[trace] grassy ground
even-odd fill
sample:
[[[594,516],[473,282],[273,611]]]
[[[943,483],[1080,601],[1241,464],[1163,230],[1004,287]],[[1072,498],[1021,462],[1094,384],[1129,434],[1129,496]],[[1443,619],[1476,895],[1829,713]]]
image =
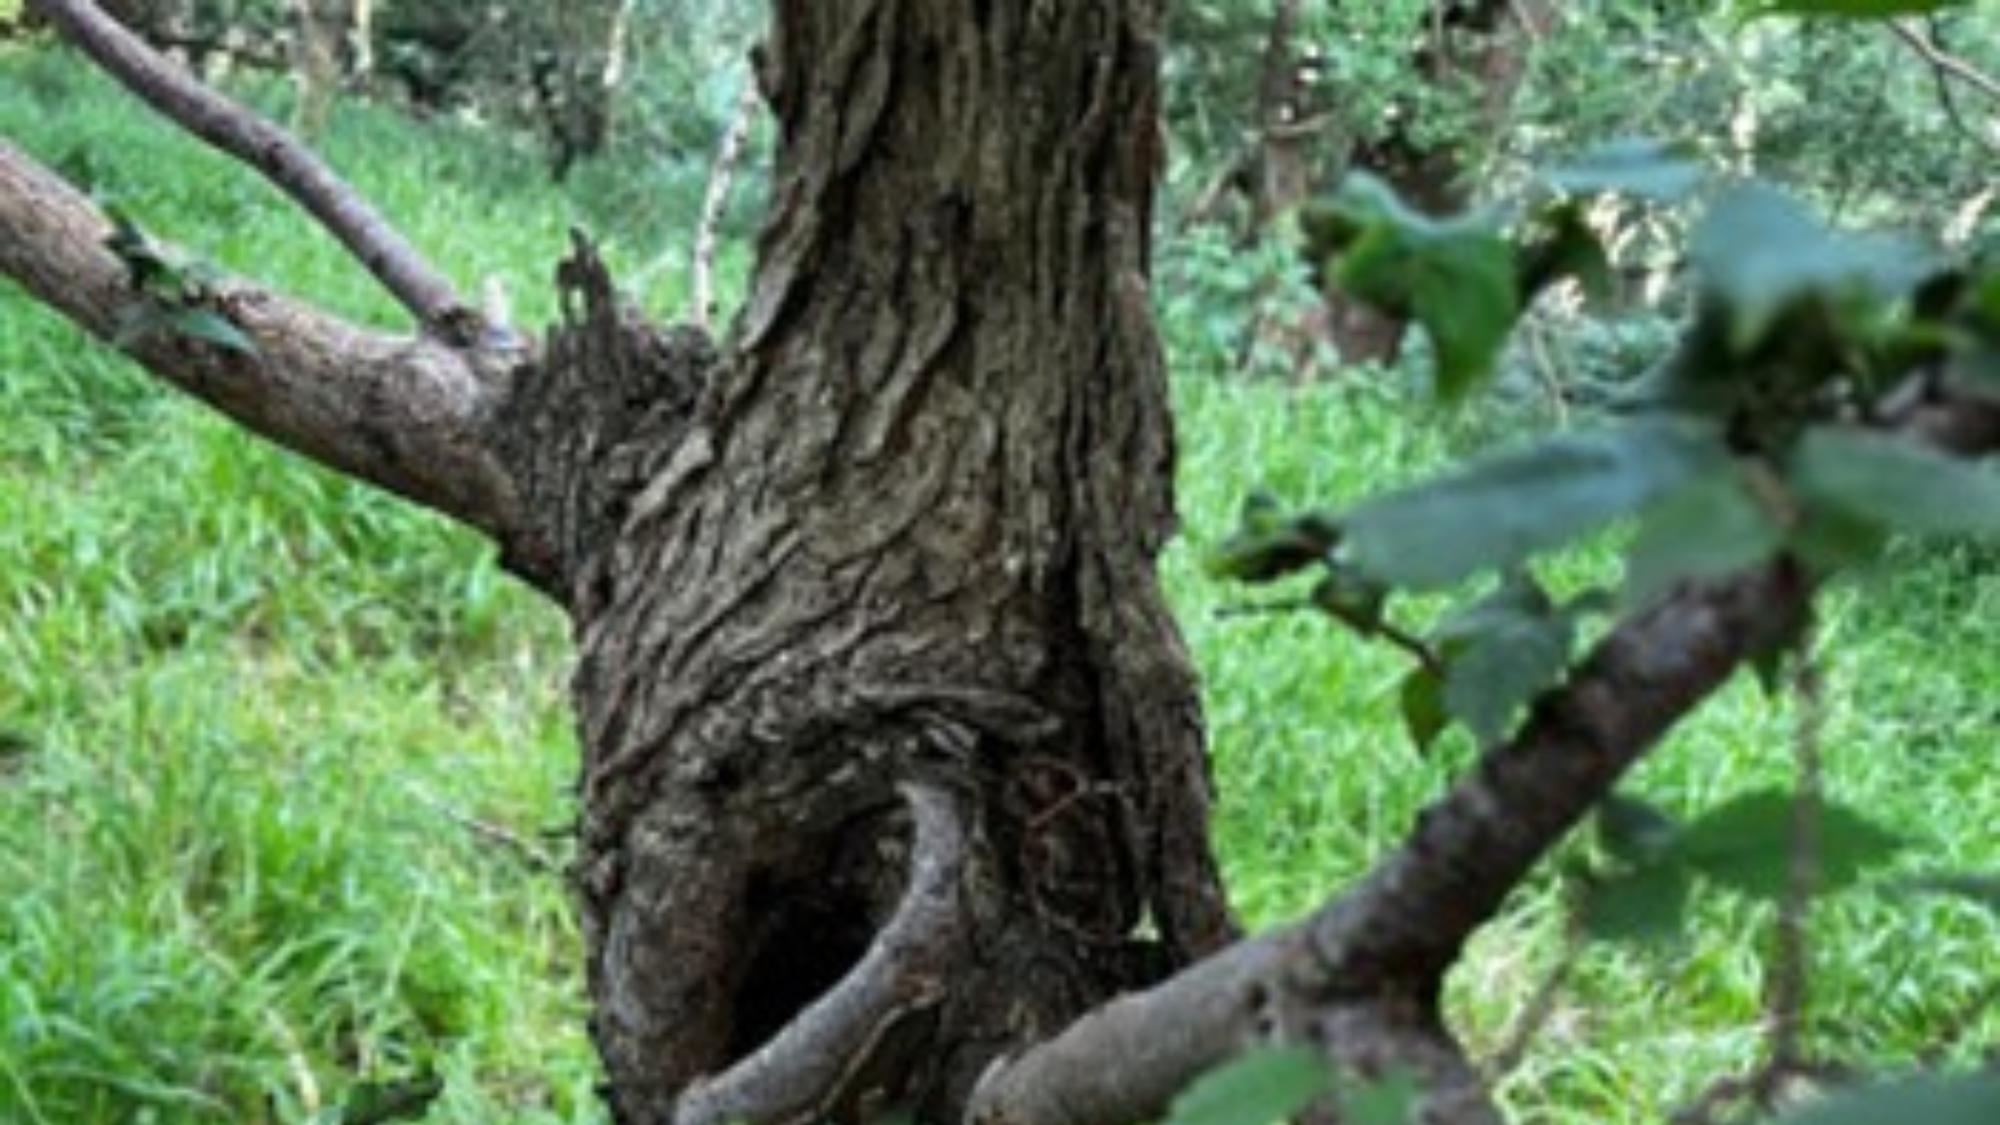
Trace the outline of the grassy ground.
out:
[[[442,1125],[596,1121],[573,920],[547,859],[561,859],[575,752],[562,702],[567,649],[557,617],[498,573],[482,547],[447,526],[280,455],[155,387],[12,291],[0,288],[0,1121],[48,1125],[333,1122],[361,1085],[436,1076],[444,1091],[426,1120]],[[1187,534],[1168,574],[1205,676],[1223,798],[1218,836],[1241,907],[1260,924],[1294,915],[1367,866],[1466,757],[1463,745],[1422,762],[1405,749],[1393,700],[1401,665],[1308,618],[1217,614],[1256,596],[1210,584],[1197,562],[1253,486],[1299,501],[1350,498],[1419,472],[1469,435],[1411,423],[1397,398],[1353,383],[1302,391],[1179,372]],[[1990,553],[1910,551],[1898,558],[1898,579],[1839,597],[1830,612],[1829,786],[1913,838],[1906,870],[2000,870],[2000,786],[1990,782],[2000,670],[2000,584]],[[1543,1042],[1506,1091],[1520,1121],[1604,1125],[1655,1121],[1711,1076],[1752,1062],[1766,917],[1716,895],[1699,900],[1697,935],[1665,951],[1588,950]],[[266,189],[166,132],[71,66],[0,55],[0,133],[114,196],[143,223],[215,260],[368,318],[391,315],[368,281]],[[585,210],[543,189],[535,156],[363,112],[345,115],[328,146],[333,159],[457,277],[505,277],[527,322],[547,315],[546,272]],[[1993,924],[1973,910],[1878,890],[1826,907],[1818,929],[1814,1045],[1835,1056],[1912,1060],[1996,974]],[[1638,790],[1687,811],[1784,776],[1790,718],[1784,705],[1739,684],[1640,771]],[[1548,877],[1524,888],[1455,979],[1451,1007],[1476,1046],[1488,1050],[1561,951],[1560,892]],[[612,260],[642,272],[658,251],[613,230]],[[670,269],[649,297],[660,308],[679,300]],[[1967,1035],[1965,1051],[2000,1032],[1990,1016]]]

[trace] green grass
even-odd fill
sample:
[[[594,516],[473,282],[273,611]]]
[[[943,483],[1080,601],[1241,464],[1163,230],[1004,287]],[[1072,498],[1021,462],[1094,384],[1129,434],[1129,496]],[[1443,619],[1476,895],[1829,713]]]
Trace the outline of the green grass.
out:
[[[500,574],[482,546],[447,525],[286,457],[163,391],[11,290],[0,290],[0,1121],[50,1125],[300,1122],[345,1103],[355,1085],[435,1074],[445,1082],[433,1125],[601,1121],[583,1026],[578,939],[560,881],[473,827],[488,825],[561,857],[576,756],[562,694],[568,651],[555,615]],[[1401,397],[1360,380],[1302,390],[1178,372],[1186,536],[1169,557],[1169,580],[1204,675],[1221,792],[1218,837],[1239,904],[1260,925],[1298,914],[1368,867],[1467,758],[1463,744],[1419,760],[1405,747],[1393,695],[1403,664],[1308,616],[1219,614],[1267,595],[1213,584],[1198,565],[1253,487],[1299,502],[1338,502],[1417,475],[1493,426],[1414,424]],[[1827,610],[1830,789],[1912,838],[1904,870],[2000,870],[2000,787],[1990,783],[2000,682],[2000,582],[1990,552],[1908,550],[1896,557],[1897,580],[1845,590]],[[1602,1125],[1653,1122],[1712,1077],[1753,1063],[1766,916],[1717,894],[1701,897],[1694,936],[1669,950],[1588,949],[1543,1041],[1506,1091],[1520,1121]],[[369,280],[265,187],[167,131],[69,62],[0,54],[0,133],[112,194],[142,222],[207,257],[362,317],[398,322]],[[331,158],[457,278],[504,277],[527,324],[550,314],[546,277],[573,221],[618,217],[549,192],[537,156],[468,132],[414,130],[387,113],[348,109],[327,144]],[[1914,1060],[1993,974],[1994,923],[1970,908],[1882,890],[1856,893],[1823,908],[1816,931],[1814,1047],[1841,1059]],[[1637,791],[1686,812],[1785,777],[1792,718],[1785,703],[1735,685],[1640,770]],[[1477,1050],[1489,1050],[1562,950],[1560,887],[1544,876],[1525,887],[1454,978],[1450,1007]],[[656,277],[655,307],[680,299],[652,233],[612,222],[613,263]],[[1211,330],[1184,301],[1168,334],[1184,342]],[[1989,1015],[1958,1048],[1967,1055],[2000,1031]],[[1602,558],[1583,557],[1571,579],[1602,570]]]

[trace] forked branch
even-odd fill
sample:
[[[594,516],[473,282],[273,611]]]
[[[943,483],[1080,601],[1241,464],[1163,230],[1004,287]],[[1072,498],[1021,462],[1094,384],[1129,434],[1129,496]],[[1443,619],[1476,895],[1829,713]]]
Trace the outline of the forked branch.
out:
[[[486,328],[480,316],[420,254],[322,160],[289,133],[200,83],[88,0],[29,0],[29,7],[61,31],[66,38],[151,107],[210,144],[255,168],[300,204],[347,248],[426,329],[461,345],[477,342]]]

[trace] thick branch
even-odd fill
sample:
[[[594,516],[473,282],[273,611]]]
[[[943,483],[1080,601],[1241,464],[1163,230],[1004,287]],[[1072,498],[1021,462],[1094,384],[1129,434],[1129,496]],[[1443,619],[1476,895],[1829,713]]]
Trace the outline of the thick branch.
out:
[[[1259,1037],[1271,998],[1290,994],[1335,1010],[1367,1011],[1398,998],[1426,1007],[1467,935],[1491,916],[1509,890],[1679,717],[1719,685],[1747,655],[1793,628],[1805,604],[1805,586],[1789,569],[1778,567],[1742,580],[1684,594],[1631,621],[1601,643],[1567,688],[1540,707],[1518,739],[1488,755],[1477,770],[1421,816],[1409,840],[1362,882],[1302,925],[1225,953],[1148,992],[1099,1011],[982,1084],[975,1120],[991,1125],[1115,1125],[1159,1116],[1170,1098],[1201,1072]],[[1376,1053],[1365,1043],[1324,1043],[1335,1056]]]
[[[57,27],[64,36],[153,108],[217,148],[256,168],[310,212],[426,327],[456,342],[473,342],[484,328],[478,315],[424,258],[309,149],[283,130],[201,84],[87,0],[30,0],[30,8]]]
[[[485,424],[504,388],[506,356],[456,350],[434,340],[383,335],[358,328],[269,291],[228,284],[201,298],[203,307],[226,318],[255,344],[254,354],[226,348],[159,329],[119,345],[149,370],[275,442],[465,522],[518,550],[530,534],[507,475],[486,439]],[[95,336],[119,343],[121,314],[153,299],[132,289],[129,265],[106,247],[114,228],[80,192],[0,141],[0,272]]]
[[[962,952],[968,922],[960,899],[966,861],[966,831],[950,796],[937,788],[913,785],[904,789],[914,817],[911,882],[900,906],[858,965],[832,990],[791,1021],[777,1037],[721,1075],[694,1084],[678,1101],[672,1125],[721,1125],[750,1121],[766,1125],[806,1125],[826,1118],[857,1072],[866,1066],[880,1041],[898,1022],[936,1005],[944,998],[944,983]]]
[[[1434,989],[1472,932],[1495,915],[1505,897],[1551,849],[1609,793],[1623,774],[1683,716],[1724,683],[1744,660],[1792,637],[1805,620],[1811,586],[1796,567],[1782,562],[1750,575],[1669,598],[1608,635],[1562,690],[1544,699],[1515,739],[1485,756],[1475,771],[1423,814],[1404,846],[1373,870],[1362,884],[1311,923],[1318,952],[1337,981],[1398,982],[1417,993]]]

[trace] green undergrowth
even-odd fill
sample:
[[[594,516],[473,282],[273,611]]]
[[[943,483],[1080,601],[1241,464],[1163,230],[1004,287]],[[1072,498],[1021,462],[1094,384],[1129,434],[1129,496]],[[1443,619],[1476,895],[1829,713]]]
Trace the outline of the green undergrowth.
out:
[[[480,543],[432,518],[287,457],[150,383],[11,289],[0,289],[0,1121],[44,1125],[333,1123],[391,1083],[441,1083],[425,1121],[445,1125],[602,1121],[583,1024],[578,937],[560,880],[576,758],[562,697],[568,650],[557,616],[501,573]],[[1470,756],[1460,742],[1418,759],[1404,740],[1393,690],[1405,666],[1309,614],[1270,611],[1263,592],[1216,584],[1199,567],[1253,488],[1295,503],[1338,503],[1413,477],[1492,425],[1414,422],[1405,398],[1373,375],[1302,389],[1178,372],[1186,535],[1169,556],[1169,580],[1203,673],[1221,793],[1217,833],[1239,905],[1259,925],[1294,916],[1367,868]],[[2000,581],[1991,554],[1939,548],[1897,556],[1894,579],[1848,589],[1829,604],[1828,786],[1910,837],[1902,873],[1999,869],[2000,787],[1990,783],[2000,665]],[[1698,898],[1692,937],[1660,950],[1592,946],[1508,1096],[1522,1122],[1639,1125],[1754,1057],[1766,916],[1718,895]],[[143,224],[216,262],[385,325],[400,319],[345,257],[253,179],[156,125],[122,96],[61,59],[0,54],[0,134],[112,196]],[[546,187],[536,155],[460,129],[414,127],[384,112],[347,109],[326,145],[331,158],[456,277],[504,279],[526,324],[552,310],[544,277],[589,208]],[[1837,1059],[1915,1060],[1992,977],[1990,919],[1882,886],[1825,906],[1816,929],[1814,1046]],[[1722,695],[1639,772],[1636,792],[1687,812],[1785,777],[1792,712],[1746,681]],[[1478,1050],[1489,1051],[1562,950],[1561,891],[1552,875],[1525,886],[1455,979],[1450,1004]],[[644,238],[608,228],[614,264],[657,279],[649,303],[672,309],[679,282]],[[1969,1051],[2000,1030],[1989,1020],[1963,1037]],[[1585,582],[1604,562],[1584,556],[1568,578]]]

